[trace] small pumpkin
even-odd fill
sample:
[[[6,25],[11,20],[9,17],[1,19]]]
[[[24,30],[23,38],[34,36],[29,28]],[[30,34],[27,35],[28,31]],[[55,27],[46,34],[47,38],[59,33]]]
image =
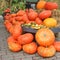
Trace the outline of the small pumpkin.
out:
[[[37,9],[43,9],[46,3],[47,2],[43,0],[39,0],[36,6]]]
[[[16,42],[9,42],[8,45],[8,47],[11,51],[16,52],[20,51],[22,47],[21,46],[21,45]]]
[[[22,49],[21,45],[17,42],[18,41],[14,39],[13,36],[9,36],[7,39],[8,47],[11,51],[16,52],[20,51]]]
[[[56,50],[56,51],[60,52],[60,41],[56,41],[54,42],[54,46]]]
[[[16,40],[12,37],[14,36],[9,36],[7,39],[8,44],[9,43],[12,42],[16,42]]]
[[[31,9],[29,13],[28,12],[28,17],[30,21],[34,21],[37,17],[38,15],[39,14]]]
[[[41,24],[43,23],[42,20],[37,17],[35,20],[36,24],[40,25]]]
[[[18,37],[19,36],[22,34],[22,27],[20,26],[21,25],[16,23],[16,25],[14,27],[12,35],[16,40]]]
[[[25,12],[24,10],[20,10],[15,14],[18,16],[22,16],[26,13]]]
[[[21,17],[24,17],[22,19],[24,22],[29,21],[27,14],[25,14]]]
[[[4,23],[5,26],[8,31],[9,31],[9,30],[12,26],[12,24],[7,20],[5,20]]]
[[[22,18],[22,16],[17,16],[14,18],[18,21],[22,21],[23,16]]]
[[[46,28],[42,28],[37,31],[35,36],[36,40],[37,43],[42,46],[49,46],[54,43],[55,39],[55,35],[54,34],[50,29]]]
[[[12,12],[11,17],[16,17],[16,15],[17,14],[13,13]]]
[[[45,26],[50,27],[56,27],[57,25],[57,20],[53,18],[48,18],[44,20],[43,23]]]
[[[37,44],[34,42],[31,43],[23,45],[23,50],[25,53],[32,54],[36,53],[37,49]]]
[[[22,45],[30,43],[33,41],[34,37],[31,33],[26,33],[24,34],[19,36],[18,38],[18,42]]]
[[[45,10],[39,13],[39,18],[42,19],[42,20],[50,17],[52,13],[50,10]]]
[[[45,57],[51,57],[55,55],[56,51],[57,50],[53,47],[55,46],[50,45],[52,46],[47,47],[39,46],[37,50],[37,52],[40,56]]]

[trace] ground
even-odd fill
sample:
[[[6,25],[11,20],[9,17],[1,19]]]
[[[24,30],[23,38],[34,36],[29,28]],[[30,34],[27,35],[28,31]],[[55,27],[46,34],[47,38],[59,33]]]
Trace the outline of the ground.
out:
[[[6,40],[9,35],[9,34],[6,30],[3,23],[4,20],[0,17],[0,60],[60,60],[60,52],[57,52],[55,55],[55,56],[48,58],[43,58],[36,53],[36,54],[31,55],[27,54],[22,51],[16,53],[12,52],[8,49],[7,42],[7,40]]]

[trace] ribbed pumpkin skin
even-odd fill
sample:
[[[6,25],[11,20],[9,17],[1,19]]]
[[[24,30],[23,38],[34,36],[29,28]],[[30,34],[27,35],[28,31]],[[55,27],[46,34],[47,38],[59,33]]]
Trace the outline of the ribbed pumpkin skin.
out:
[[[32,54],[36,53],[37,49],[37,44],[34,42],[31,43],[23,45],[23,50],[25,53]]]
[[[47,47],[39,46],[37,50],[37,52],[40,56],[45,57],[51,57],[55,55],[56,51],[54,47],[55,46],[50,45],[52,46]]]
[[[55,39],[54,33],[49,29],[47,28],[43,28],[39,30],[38,30],[35,36],[36,40],[37,43],[42,46],[49,46],[54,43]]]

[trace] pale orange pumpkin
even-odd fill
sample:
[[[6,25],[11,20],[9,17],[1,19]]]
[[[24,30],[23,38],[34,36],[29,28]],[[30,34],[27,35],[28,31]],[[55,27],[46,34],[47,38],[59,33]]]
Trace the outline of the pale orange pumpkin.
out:
[[[37,52],[40,56],[45,57],[51,57],[55,55],[56,51],[57,50],[53,47],[55,46],[50,45],[52,46],[47,47],[39,46],[37,50]]]
[[[25,53],[32,54],[36,53],[37,49],[37,44],[34,42],[31,43],[23,45],[23,50]]]
[[[37,9],[43,9],[46,3],[47,2],[43,0],[39,0],[36,6]]]
[[[55,39],[54,33],[49,29],[47,28],[42,28],[37,31],[35,36],[36,40],[37,43],[42,46],[49,46],[54,43]]]

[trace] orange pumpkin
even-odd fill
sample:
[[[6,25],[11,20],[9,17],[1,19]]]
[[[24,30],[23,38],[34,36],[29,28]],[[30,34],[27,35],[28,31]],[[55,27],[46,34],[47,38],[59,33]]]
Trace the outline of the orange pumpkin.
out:
[[[37,43],[42,46],[49,46],[54,43],[55,39],[54,33],[49,29],[47,28],[42,28],[38,30],[35,36]]]
[[[12,42],[10,43],[8,43],[8,47],[11,51],[16,52],[20,51],[22,47],[21,46],[21,45],[15,42],[16,43]]]
[[[5,20],[4,23],[5,26],[8,31],[9,31],[9,30],[12,26],[12,24],[7,20]]]
[[[45,9],[51,10],[56,9],[58,8],[58,4],[55,2],[46,2],[45,7]]]
[[[24,17],[22,19],[24,22],[29,21],[27,14],[25,14],[21,17]]]
[[[22,16],[17,16],[14,18],[18,21],[22,21],[23,16],[22,18]]]
[[[12,37],[14,36],[9,36],[7,39],[8,44],[9,43],[12,42],[16,43],[14,42],[18,42]]]
[[[45,57],[51,57],[55,55],[56,51],[54,47],[55,46],[50,45],[52,46],[47,47],[39,46],[37,50],[37,52],[40,56]]]
[[[35,20],[36,24],[40,25],[41,23],[42,25],[42,20],[37,17]]]
[[[47,2],[43,0],[39,0],[36,6],[37,9],[43,9],[46,3]]]
[[[24,34],[19,36],[18,38],[18,42],[23,45],[26,44],[31,43],[32,42],[34,38],[32,34],[30,33],[26,33]]]
[[[13,33],[12,34],[15,39],[19,38],[17,37],[20,36],[22,33],[22,29],[20,25],[21,24],[17,24],[14,26]]]
[[[21,46],[17,41],[17,40],[14,39],[13,36],[11,36],[7,38],[8,47],[11,51],[16,52],[20,51],[22,47]]]
[[[22,16],[26,13],[25,12],[24,10],[20,10],[15,14],[18,16]]]
[[[32,54],[36,53],[37,49],[37,46],[35,42],[34,42],[27,44],[23,45],[23,50],[25,53]]]
[[[16,17],[16,14],[14,13],[10,15],[12,16],[10,17]]]
[[[29,10],[31,11],[28,13],[28,18],[31,20],[29,21],[33,21],[37,18],[38,14],[37,12]]]
[[[45,10],[39,13],[39,18],[43,20],[50,17],[52,13],[50,10]]]
[[[54,46],[56,50],[56,51],[60,52],[60,41],[56,41],[54,42]]]

